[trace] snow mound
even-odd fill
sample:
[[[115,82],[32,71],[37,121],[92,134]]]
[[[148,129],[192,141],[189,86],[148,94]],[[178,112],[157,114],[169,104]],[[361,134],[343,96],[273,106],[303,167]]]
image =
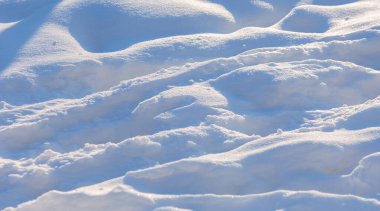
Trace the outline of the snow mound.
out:
[[[330,107],[336,107],[345,104],[356,104],[362,102],[368,97],[372,98],[376,97],[380,90],[380,85],[376,85],[380,78],[380,76],[377,71],[372,71],[356,67],[349,64],[339,63],[332,61],[310,61],[281,64],[272,63],[250,67],[241,68],[221,76],[211,83],[224,93],[235,98],[234,103],[240,103],[240,99],[244,102],[251,103],[246,110],[277,110],[281,109],[302,110]],[[365,93],[361,93],[357,91],[361,90]],[[263,96],[262,93],[269,93]],[[373,78],[368,76],[373,74]],[[298,87],[306,87],[301,89]],[[372,97],[370,93],[373,93]]]
[[[280,23],[281,29],[298,32],[313,33],[321,33],[325,32],[330,29],[329,18],[324,14],[317,11],[319,10],[312,10],[313,7],[309,6],[301,6],[303,7],[298,7],[294,10]]]
[[[95,182],[100,182],[124,174],[126,169],[134,170],[148,166],[155,165],[193,156],[198,156],[210,153],[224,152],[230,150],[247,142],[253,138],[248,136],[213,125],[213,126],[190,127],[182,129],[161,132],[153,135],[147,136],[134,137],[123,141],[117,144],[109,143],[100,145],[88,144],[78,150],[65,153],[61,153],[47,149],[35,157],[25,160],[20,160],[0,159],[0,168],[1,172],[0,177],[3,182],[2,190],[6,190],[6,192],[0,194],[1,198],[4,199],[5,206],[14,205],[23,201],[32,199],[47,191],[55,189],[63,190],[67,190]],[[73,176],[61,178],[61,175],[66,175],[69,174]],[[115,163],[121,157],[125,158]],[[43,184],[38,181],[45,181]],[[45,147],[49,147],[48,143]]]
[[[70,4],[64,4],[62,11],[56,12],[64,14],[70,12],[70,17],[68,23],[70,32],[85,50],[92,52],[108,52],[122,50],[133,44],[144,41],[171,36],[197,33],[204,32],[222,32],[227,30],[235,21],[233,15],[219,5],[209,3],[205,1],[194,0],[190,1],[180,1],[167,0],[163,1],[143,1],[137,2],[131,1],[117,2],[111,3],[108,1],[74,1]]]
[[[290,13],[275,25],[275,27],[285,30],[308,33],[322,33],[327,32],[335,34],[338,33],[350,33],[368,28],[379,26],[379,15],[380,7],[376,1],[368,0],[370,1],[361,1],[349,4],[333,6],[307,5],[296,6]]]
[[[374,153],[367,156],[360,160],[359,164],[349,175],[345,175],[344,178],[349,181],[350,185],[354,187],[360,187],[360,192],[367,195],[373,195],[378,194],[378,191],[372,187],[379,187],[379,182],[375,179],[377,176],[378,172],[380,169],[380,153]]]
[[[378,186],[373,186],[366,192],[359,186],[352,186],[341,177],[351,171],[364,156],[379,151],[379,138],[378,129],[353,132],[318,133],[298,134],[287,133],[256,140],[229,152],[213,155],[206,155],[198,158],[186,159],[160,166],[141,170],[128,172],[124,178],[124,182],[143,192],[151,192],[161,194],[230,194],[234,195],[251,194],[274,191],[278,189],[295,190],[316,190],[324,192],[343,194],[354,194],[367,196],[371,193],[376,193]],[[370,197],[378,197],[374,194]]]

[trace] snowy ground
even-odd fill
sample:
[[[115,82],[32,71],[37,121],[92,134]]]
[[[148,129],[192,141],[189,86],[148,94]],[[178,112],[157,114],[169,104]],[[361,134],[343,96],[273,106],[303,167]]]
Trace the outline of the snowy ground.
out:
[[[0,0],[0,209],[11,210],[154,210],[159,211],[198,210],[380,210],[380,0],[374,0],[72,0]]]

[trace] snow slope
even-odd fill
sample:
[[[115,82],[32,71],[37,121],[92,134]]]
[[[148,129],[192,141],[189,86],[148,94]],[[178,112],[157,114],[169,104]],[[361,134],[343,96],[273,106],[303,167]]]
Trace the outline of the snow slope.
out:
[[[380,204],[380,87],[380,2],[376,0],[293,0],[287,1],[265,0],[148,0],[0,0],[0,209],[11,210],[265,210],[380,210]]]

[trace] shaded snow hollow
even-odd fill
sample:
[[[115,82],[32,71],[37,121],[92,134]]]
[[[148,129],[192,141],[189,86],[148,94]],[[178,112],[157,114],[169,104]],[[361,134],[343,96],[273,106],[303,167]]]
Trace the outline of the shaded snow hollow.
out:
[[[380,210],[380,37],[380,5],[378,0],[189,0],[183,1],[171,0],[0,0],[0,209],[11,210],[154,210],[158,211],[199,210]]]

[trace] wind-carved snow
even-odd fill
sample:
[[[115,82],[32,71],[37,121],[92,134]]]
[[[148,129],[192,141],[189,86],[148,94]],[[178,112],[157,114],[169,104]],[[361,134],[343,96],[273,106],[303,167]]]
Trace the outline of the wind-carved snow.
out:
[[[288,1],[266,0],[190,0],[184,1],[168,0],[150,1],[128,0],[4,0],[0,5],[0,209],[13,210],[379,210],[380,136],[380,8],[378,0],[292,0]]]

